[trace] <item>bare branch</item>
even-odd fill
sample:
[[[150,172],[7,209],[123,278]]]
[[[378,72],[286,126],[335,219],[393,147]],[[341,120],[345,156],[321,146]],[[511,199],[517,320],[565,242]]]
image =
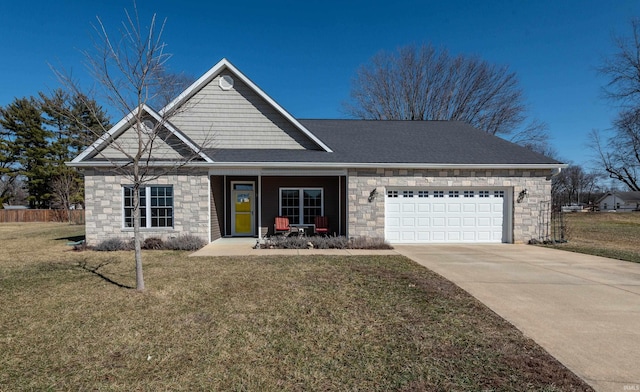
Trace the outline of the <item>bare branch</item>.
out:
[[[638,107],[640,104],[640,19],[635,18],[630,21],[631,27],[631,36],[614,36],[613,40],[618,52],[612,57],[604,60],[604,62],[598,69],[599,73],[609,78],[609,81],[603,91],[606,97],[614,102],[619,103],[628,108],[633,107]]]
[[[455,120],[464,121],[488,133],[498,135],[509,135],[525,121],[525,106],[523,102],[523,95],[516,76],[505,67],[497,67],[475,57],[452,56],[444,49],[438,50],[430,45],[423,45],[419,47],[409,46],[401,48],[395,53],[382,52],[373,57],[370,62],[359,69],[352,83],[351,102],[345,104],[345,111],[356,118],[386,120]],[[538,134],[539,139],[547,134]]]

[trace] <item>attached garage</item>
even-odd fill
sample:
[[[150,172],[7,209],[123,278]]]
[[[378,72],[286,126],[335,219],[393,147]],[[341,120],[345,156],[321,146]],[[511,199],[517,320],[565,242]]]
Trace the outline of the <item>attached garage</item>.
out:
[[[494,243],[511,242],[511,212],[512,201],[510,196],[514,193],[507,188],[466,188],[462,189],[442,188],[405,188],[403,189],[387,189],[385,196],[385,239],[391,243]]]

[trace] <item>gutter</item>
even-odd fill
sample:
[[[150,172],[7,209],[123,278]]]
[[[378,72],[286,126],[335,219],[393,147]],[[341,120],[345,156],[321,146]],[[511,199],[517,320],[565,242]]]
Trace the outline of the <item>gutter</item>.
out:
[[[559,174],[562,169],[568,167],[568,164],[561,163],[551,164],[445,164],[423,163],[348,163],[332,162],[328,163],[310,162],[195,162],[191,162],[178,166],[186,168],[205,168],[212,169],[231,168],[236,169],[251,168],[308,169],[329,168],[333,169],[360,168],[378,169],[382,168],[387,169],[495,169],[529,170],[551,169],[554,175]],[[81,168],[104,167],[111,168],[118,167],[112,162],[107,161],[103,162],[65,162],[66,166]],[[172,167],[180,163],[167,161],[163,162],[155,162],[145,163],[145,166],[156,167]]]

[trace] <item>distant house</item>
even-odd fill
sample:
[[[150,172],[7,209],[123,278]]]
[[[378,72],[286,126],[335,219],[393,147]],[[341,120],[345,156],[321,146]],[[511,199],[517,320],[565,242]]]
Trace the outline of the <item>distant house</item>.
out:
[[[3,209],[8,210],[21,210],[30,208],[28,206],[18,205],[11,205],[3,203]]]
[[[146,106],[140,108],[146,121],[157,123],[165,113],[175,113],[163,127],[164,140],[159,140],[152,162],[156,167],[172,166],[175,158],[186,152],[198,153],[197,159],[146,185],[140,194],[143,232],[145,236],[172,236],[189,233],[210,241],[223,237],[271,235],[276,217],[287,217],[292,225],[313,226],[317,215],[327,217],[329,233],[354,237],[381,237],[392,243],[465,242],[524,242],[539,236],[539,221],[546,211],[542,206],[551,199],[551,177],[566,165],[460,122],[438,121],[299,120],[291,115],[227,60],[223,59],[165,108],[158,111]],[[127,165],[127,159],[110,144],[118,141],[122,146],[135,145],[136,138],[131,136],[132,112],[69,164],[84,171],[86,197],[86,238],[89,243],[112,237],[132,237],[133,190],[128,180],[112,171],[114,164]],[[206,138],[206,131],[215,135],[215,147],[207,149],[199,147]]]
[[[640,192],[636,191],[631,191],[627,192],[608,192],[601,198],[597,202],[600,211],[640,211]]]
[[[588,207],[583,204],[571,204],[569,205],[565,205],[561,207],[561,211],[564,212],[584,212],[588,211]]]

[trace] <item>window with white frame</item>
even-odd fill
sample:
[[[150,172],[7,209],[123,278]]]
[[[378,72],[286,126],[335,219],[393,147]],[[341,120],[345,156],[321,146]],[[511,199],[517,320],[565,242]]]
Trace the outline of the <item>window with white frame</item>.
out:
[[[316,216],[324,216],[323,188],[280,188],[280,216],[288,217],[291,224],[313,224]]]
[[[173,190],[172,186],[151,186],[141,187],[139,191],[140,225],[141,228],[169,228],[173,227]],[[123,223],[124,227],[133,227],[134,194],[132,186],[123,186]]]

